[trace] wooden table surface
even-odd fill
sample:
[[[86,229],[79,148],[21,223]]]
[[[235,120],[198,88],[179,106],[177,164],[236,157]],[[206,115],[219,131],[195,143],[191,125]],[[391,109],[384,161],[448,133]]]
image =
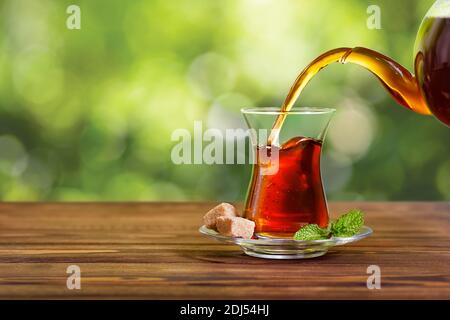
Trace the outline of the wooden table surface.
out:
[[[450,203],[341,203],[330,203],[332,217],[354,207],[366,210],[366,224],[375,229],[372,236],[359,242],[333,249],[326,255],[315,259],[282,261],[253,258],[243,254],[238,247],[213,241],[199,234],[197,230],[203,215],[214,203],[116,203],[112,204],[84,203],[37,204],[0,203],[0,298],[106,298],[187,299],[315,299],[325,298],[344,299],[389,299],[393,298],[412,299],[450,298]],[[66,272],[68,265],[78,265],[81,270],[81,290],[69,290],[65,284],[68,276]],[[368,265],[378,265],[381,269],[381,290],[369,290],[366,285]]]

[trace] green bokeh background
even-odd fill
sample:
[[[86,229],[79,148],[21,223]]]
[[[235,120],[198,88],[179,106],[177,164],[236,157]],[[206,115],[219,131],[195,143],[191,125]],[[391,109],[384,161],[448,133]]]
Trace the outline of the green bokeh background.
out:
[[[178,128],[192,129],[194,120],[203,120],[205,127],[243,127],[240,107],[263,106],[279,106],[298,72],[311,60],[328,49],[344,46],[365,46],[387,54],[411,70],[414,40],[422,18],[434,1],[418,0],[375,1],[353,0],[280,0],[173,1],[115,0],[0,0],[0,199],[5,201],[170,200],[243,200],[250,172],[248,165],[174,165],[170,158],[172,132]],[[356,66],[333,65],[316,77],[304,92],[298,106],[330,106],[339,109],[330,129],[322,161],[323,174],[329,200],[450,200],[450,129],[431,117],[418,115],[397,105],[372,75]],[[368,7],[371,3],[381,7],[382,30],[369,30],[366,25]],[[81,30],[68,30],[66,9],[72,3],[81,7]]]

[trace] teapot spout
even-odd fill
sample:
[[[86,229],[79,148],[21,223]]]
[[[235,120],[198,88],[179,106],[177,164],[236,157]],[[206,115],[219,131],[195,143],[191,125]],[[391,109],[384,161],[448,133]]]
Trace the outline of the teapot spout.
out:
[[[401,105],[411,110],[421,114],[430,115],[431,113],[423,96],[417,80],[415,76],[405,68],[390,58],[370,49],[359,47],[347,50],[345,55],[341,58],[340,62],[344,64],[349,63],[360,65],[374,74],[397,102]]]

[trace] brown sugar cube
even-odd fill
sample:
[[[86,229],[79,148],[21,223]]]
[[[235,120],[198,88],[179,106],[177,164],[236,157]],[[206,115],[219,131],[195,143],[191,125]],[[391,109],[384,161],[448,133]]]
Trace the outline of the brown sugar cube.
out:
[[[221,203],[207,212],[203,218],[204,223],[207,228],[216,229],[216,222],[219,217],[236,217],[237,213],[236,208],[232,205],[228,203]]]
[[[219,233],[226,236],[237,237],[241,237],[245,239],[250,239],[253,235],[255,227],[255,223],[252,221],[244,218],[238,217],[219,217],[217,220],[217,229]]]

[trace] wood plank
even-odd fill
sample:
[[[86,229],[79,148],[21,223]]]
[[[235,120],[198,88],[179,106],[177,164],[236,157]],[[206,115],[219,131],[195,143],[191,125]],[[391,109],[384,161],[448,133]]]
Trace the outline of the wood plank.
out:
[[[329,205],[334,216],[354,207],[366,210],[366,223],[374,229],[374,234],[369,238],[353,244],[333,249],[326,255],[317,259],[284,261],[258,259],[246,256],[237,247],[212,241],[196,232],[204,214],[214,203],[0,203],[0,298],[90,298],[209,299],[390,299],[415,299],[450,298],[450,203],[390,203],[342,202]],[[80,266],[82,274],[82,290],[68,290],[66,286],[66,267],[72,264]],[[367,290],[367,268],[371,264],[379,265],[382,273],[382,290]]]

